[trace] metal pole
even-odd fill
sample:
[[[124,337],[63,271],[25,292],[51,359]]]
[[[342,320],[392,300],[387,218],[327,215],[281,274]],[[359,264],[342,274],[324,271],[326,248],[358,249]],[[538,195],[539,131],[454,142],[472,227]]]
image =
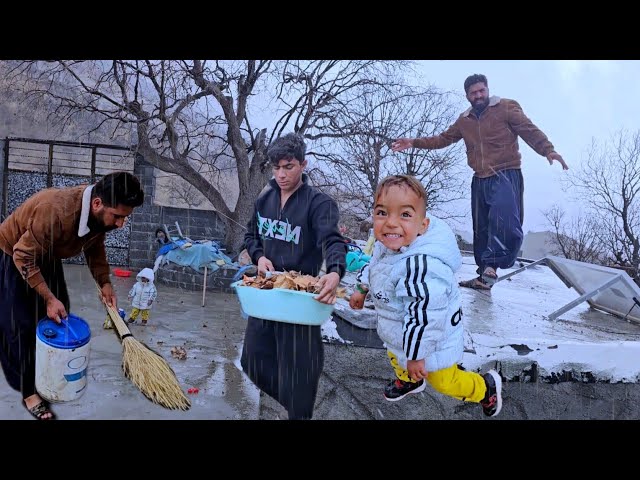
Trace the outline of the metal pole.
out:
[[[207,282],[207,267],[205,264],[204,277],[203,285],[202,300],[202,307],[206,306],[205,305],[206,284]]]
[[[497,283],[513,276],[529,268],[539,264],[546,261],[546,257],[545,257],[527,265],[505,275],[499,276],[495,283]]]
[[[550,320],[554,320],[579,304],[589,299],[604,290],[610,287],[621,279],[621,275],[616,275],[593,290],[582,295],[576,299],[550,314],[547,318]]]
[[[91,170],[90,174],[91,178],[91,183],[95,183],[96,181],[96,165],[97,149],[94,145],[91,150],[91,166],[90,170]]]
[[[48,170],[47,171],[47,186],[48,188],[52,187],[52,178],[53,158],[54,144],[49,142]]]
[[[3,175],[3,190],[2,213],[2,218],[6,217],[8,210],[8,187],[9,165],[10,141],[8,137],[4,143],[4,152]]]

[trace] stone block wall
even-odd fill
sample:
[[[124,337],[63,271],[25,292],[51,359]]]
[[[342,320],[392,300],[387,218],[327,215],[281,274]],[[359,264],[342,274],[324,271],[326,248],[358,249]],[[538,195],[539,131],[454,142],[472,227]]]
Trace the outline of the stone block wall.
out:
[[[135,209],[130,222],[131,228],[129,255],[129,266],[133,269],[139,269],[153,266],[158,248],[158,244],[155,239],[155,231],[163,225],[174,226],[177,220],[183,234],[194,240],[211,239],[222,244],[224,237],[224,225],[215,211],[188,209],[159,206],[153,204],[155,185],[154,168],[144,162],[143,158],[137,157],[134,172],[141,181],[145,194],[144,205]]]

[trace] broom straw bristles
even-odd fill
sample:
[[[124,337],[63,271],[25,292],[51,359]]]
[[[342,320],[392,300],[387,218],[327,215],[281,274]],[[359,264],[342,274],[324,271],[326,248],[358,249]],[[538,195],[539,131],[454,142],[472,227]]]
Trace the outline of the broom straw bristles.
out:
[[[166,408],[173,409],[188,410],[191,405],[190,401],[183,392],[176,378],[175,373],[163,357],[141,342],[135,339],[115,308],[104,304],[111,319],[115,326],[123,346],[123,357],[122,366],[124,373],[149,400]],[[102,298],[102,292],[98,286],[100,298]]]

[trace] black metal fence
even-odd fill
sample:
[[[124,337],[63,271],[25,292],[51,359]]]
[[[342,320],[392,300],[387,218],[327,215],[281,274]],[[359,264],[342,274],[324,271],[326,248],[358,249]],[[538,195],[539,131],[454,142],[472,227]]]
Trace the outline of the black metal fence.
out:
[[[102,176],[114,170],[134,171],[135,151],[130,147],[113,145],[8,137],[4,141],[2,179],[2,219],[6,218],[10,213],[32,195],[45,188],[68,186],[93,183]],[[131,228],[130,224],[123,228],[108,233],[105,243],[110,263],[117,265],[129,265],[129,240]],[[85,263],[81,256],[67,260],[71,263]]]

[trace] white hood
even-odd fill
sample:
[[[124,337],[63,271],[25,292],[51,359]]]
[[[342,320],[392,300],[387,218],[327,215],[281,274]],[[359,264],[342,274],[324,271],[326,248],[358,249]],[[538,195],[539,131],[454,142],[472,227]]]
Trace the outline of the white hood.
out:
[[[154,282],[154,273],[152,269],[150,268],[144,268],[137,274],[136,279],[137,281],[141,281],[142,276],[143,277],[149,279],[149,282],[152,283]]]

